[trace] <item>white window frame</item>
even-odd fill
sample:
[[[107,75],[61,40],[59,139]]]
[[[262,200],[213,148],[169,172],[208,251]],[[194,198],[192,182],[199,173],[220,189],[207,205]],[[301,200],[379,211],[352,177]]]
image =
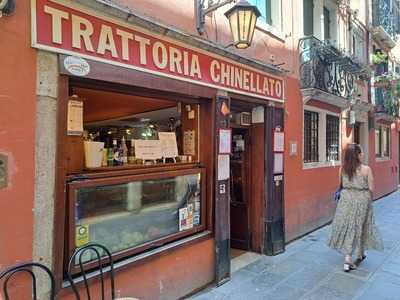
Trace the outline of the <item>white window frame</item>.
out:
[[[376,162],[383,162],[390,161],[392,156],[392,146],[391,142],[392,142],[391,130],[391,126],[382,124],[379,124],[377,129],[375,130],[381,130],[382,139],[381,147],[381,155],[379,156],[377,156],[376,149],[377,141],[378,143],[381,142],[376,140],[376,134],[375,137],[375,158]],[[385,156],[384,153],[385,151],[384,146],[383,139],[385,135],[384,129],[388,130],[389,132],[389,140],[387,141],[389,144],[389,151],[388,156]]]
[[[283,1],[281,0],[277,0],[275,1],[279,1],[280,7],[280,22],[279,27],[272,25],[269,24],[264,20],[260,18],[257,20],[256,27],[258,29],[269,34],[282,41],[285,42],[286,37],[283,31]]]
[[[323,168],[328,167],[336,167],[341,165],[342,149],[342,117],[340,113],[336,113],[332,112],[312,106],[304,105],[303,111],[302,142],[302,155],[303,169]],[[318,138],[319,162],[304,162],[304,111],[308,111],[315,112],[319,114]],[[327,161],[326,148],[326,116],[328,115],[335,116],[339,118],[339,159],[335,161]]]

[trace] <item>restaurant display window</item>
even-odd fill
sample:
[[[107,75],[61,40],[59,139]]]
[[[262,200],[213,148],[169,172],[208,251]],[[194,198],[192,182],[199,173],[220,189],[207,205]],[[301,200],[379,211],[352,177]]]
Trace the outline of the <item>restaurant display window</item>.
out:
[[[201,164],[199,157],[200,133],[200,105],[181,101],[176,101],[80,88],[72,88],[73,93],[68,104],[68,133],[72,148],[69,152],[69,160],[70,167],[67,186],[67,213],[68,235],[66,240],[68,256],[72,254],[75,249],[93,242],[106,246],[117,260],[156,248],[204,230],[206,226],[206,170]],[[84,259],[88,262],[94,258],[89,251]]]

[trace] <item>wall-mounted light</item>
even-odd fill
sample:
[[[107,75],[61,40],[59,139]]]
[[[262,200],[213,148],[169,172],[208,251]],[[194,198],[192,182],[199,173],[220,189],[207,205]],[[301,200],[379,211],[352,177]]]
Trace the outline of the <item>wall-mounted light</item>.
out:
[[[231,32],[233,39],[233,45],[241,50],[250,46],[253,38],[257,19],[261,14],[260,13],[256,6],[252,5],[246,0],[241,0],[225,13],[225,15],[229,20]],[[234,2],[236,0],[229,0],[223,1],[221,0],[214,4],[214,2],[209,0],[209,4],[206,10],[204,7],[205,0],[196,0],[197,18],[197,29],[200,34],[204,34],[205,17],[206,15],[227,4]]]
[[[15,1],[17,0],[0,0],[0,17],[4,16],[8,16],[14,13],[16,4]]]

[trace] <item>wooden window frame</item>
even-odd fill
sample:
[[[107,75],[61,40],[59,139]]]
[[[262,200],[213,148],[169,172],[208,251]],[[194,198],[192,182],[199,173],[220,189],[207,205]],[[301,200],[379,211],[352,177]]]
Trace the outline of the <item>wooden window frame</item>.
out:
[[[215,95],[215,90],[201,86],[176,81],[168,79],[161,79],[154,75],[143,74],[137,71],[112,66],[96,62],[90,62],[94,70],[87,78],[79,78],[71,77],[65,73],[61,72],[59,77],[57,117],[57,139],[55,193],[55,220],[64,220],[54,222],[53,247],[53,266],[56,285],[56,290],[64,294],[63,288],[65,287],[64,272],[65,261],[69,259],[66,249],[67,214],[67,205],[66,183],[72,175],[80,174],[69,171],[68,145],[68,138],[66,134],[67,126],[67,106],[69,98],[72,93],[72,87],[80,87],[122,93],[131,95],[169,100],[194,104],[199,104],[199,140],[197,145],[199,152],[198,163],[186,164],[177,164],[173,166],[162,165],[154,167],[146,166],[145,170],[138,168],[120,168],[115,170],[111,176],[142,174],[146,172],[181,170],[186,168],[203,167],[207,170],[205,199],[207,212],[202,214],[206,218],[204,231],[193,235],[193,239],[189,237],[182,239],[182,243],[177,241],[149,251],[137,256],[121,260],[120,265],[124,268],[135,265],[140,262],[151,259],[180,247],[202,241],[211,237],[214,231],[213,208],[213,191],[214,186],[212,170],[214,165],[214,157],[208,154],[214,147],[215,142],[213,134],[214,124],[214,104],[212,100]],[[91,178],[99,178],[103,176],[104,170],[85,175]],[[58,58],[61,64],[65,57],[62,55]],[[201,126],[201,124],[210,124],[210,126]],[[152,82],[151,87],[148,82]]]
[[[117,177],[105,177],[68,183],[67,224],[66,251],[67,257],[71,257],[76,248],[75,243],[75,206],[76,202],[74,194],[80,188],[107,185],[123,184],[135,181],[140,181],[170,178],[187,175],[201,174],[201,193],[200,198],[201,204],[200,217],[201,223],[200,225],[187,230],[175,233],[150,241],[138,246],[122,250],[112,254],[113,260],[117,262],[121,260],[144,252],[147,250],[157,248],[163,246],[168,243],[175,241],[206,230],[206,209],[207,205],[206,196],[206,169],[201,167],[183,170],[179,170],[164,172],[158,172],[142,174],[121,176]],[[84,265],[87,270],[93,269],[97,264],[96,262],[89,262]],[[73,271],[78,272],[78,268],[77,268]]]

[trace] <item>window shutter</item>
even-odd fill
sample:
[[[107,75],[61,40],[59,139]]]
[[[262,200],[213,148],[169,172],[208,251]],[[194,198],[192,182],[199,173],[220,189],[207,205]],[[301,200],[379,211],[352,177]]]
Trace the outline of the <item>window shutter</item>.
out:
[[[303,0],[303,7],[304,27],[304,34],[305,36],[309,36],[313,35],[313,29],[314,25],[313,20],[314,16],[313,15],[313,8],[314,10],[313,0]]]
[[[267,24],[272,25],[272,6],[271,1],[275,1],[273,0],[264,0],[266,1],[261,1],[259,2],[264,2],[264,6],[265,16]]]

